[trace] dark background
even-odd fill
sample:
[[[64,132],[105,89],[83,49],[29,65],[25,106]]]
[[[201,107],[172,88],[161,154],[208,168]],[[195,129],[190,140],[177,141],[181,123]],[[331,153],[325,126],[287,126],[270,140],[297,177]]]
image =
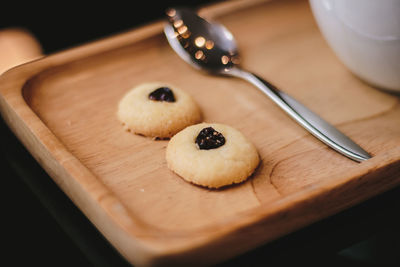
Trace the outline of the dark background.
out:
[[[42,44],[46,54],[48,54],[107,36],[132,29],[141,25],[163,18],[166,8],[173,6],[184,6],[199,7],[210,3],[221,2],[217,0],[195,0],[187,1],[177,0],[155,1],[151,0],[141,1],[114,1],[39,1],[3,0],[0,6],[0,28],[9,27],[22,27],[31,31]]]
[[[126,261],[117,253],[85,217],[52,181],[14,136],[0,119],[0,141],[1,153],[0,158],[2,209],[1,218],[2,226],[1,240],[3,245],[1,256],[5,266],[130,266]],[[395,188],[389,192],[365,202],[357,206],[241,256],[220,264],[219,266],[287,266],[295,265],[318,266],[381,266],[385,265],[399,266],[400,236],[398,228],[400,220],[397,215],[399,211],[400,188]],[[192,1],[130,1],[84,2],[76,3],[67,1],[39,2],[14,1],[0,4],[0,28],[21,27],[30,30],[41,43],[45,54],[50,54],[115,34],[126,31],[162,18],[167,7],[184,5],[195,7],[218,1]]]

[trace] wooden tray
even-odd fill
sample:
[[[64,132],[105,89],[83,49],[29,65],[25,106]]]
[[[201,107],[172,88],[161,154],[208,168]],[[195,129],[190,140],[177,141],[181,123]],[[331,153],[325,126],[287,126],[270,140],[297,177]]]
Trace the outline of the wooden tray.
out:
[[[208,76],[193,69],[175,55],[162,34],[162,21],[99,41],[52,55],[40,60],[13,69],[0,77],[1,113],[9,126],[53,179],[126,259],[136,265],[186,265],[215,263],[237,255],[349,207],[398,184],[400,169],[400,110],[398,98],[370,87],[356,78],[340,63],[326,44],[316,26],[307,1],[265,1],[228,2],[205,8],[201,12],[226,25],[236,37],[242,54],[244,67],[258,73],[301,101],[352,138],[375,157],[360,164],[348,159],[329,149],[296,124],[269,100],[250,85],[238,79]],[[192,94],[203,110],[205,121],[226,123],[242,131],[256,146],[263,160],[255,174],[245,183],[220,190],[208,190],[189,184],[167,169],[164,156],[167,141],[157,141],[125,132],[116,118],[117,103],[127,90],[140,83],[150,81],[164,81],[180,87]]]

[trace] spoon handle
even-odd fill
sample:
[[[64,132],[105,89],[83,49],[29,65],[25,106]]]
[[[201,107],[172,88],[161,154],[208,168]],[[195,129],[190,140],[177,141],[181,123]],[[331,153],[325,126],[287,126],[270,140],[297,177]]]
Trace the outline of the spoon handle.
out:
[[[293,98],[278,89],[268,82],[254,74],[237,68],[233,68],[228,72],[233,76],[241,78],[246,80],[254,85],[270,98],[289,115],[302,126],[317,138],[338,152],[358,162],[364,161],[372,157],[367,152],[340,131]]]

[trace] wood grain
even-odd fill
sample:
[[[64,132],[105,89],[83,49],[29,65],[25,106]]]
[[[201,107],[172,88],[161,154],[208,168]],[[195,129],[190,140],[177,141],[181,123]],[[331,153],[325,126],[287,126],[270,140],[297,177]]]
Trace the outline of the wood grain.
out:
[[[236,37],[241,51],[244,67],[271,81],[302,102],[353,139],[375,157],[360,164],[346,158],[323,145],[285,115],[282,111],[250,85],[237,79],[208,76],[191,68],[174,54],[162,34],[163,23],[159,22],[99,41],[49,56],[41,60],[17,68],[0,77],[0,101],[1,113],[11,128],[49,174],[105,236],[129,261],[138,266],[210,264],[232,257],[344,209],[391,188],[399,183],[400,163],[400,125],[398,121],[400,110],[398,98],[375,89],[357,79],[345,69],[326,44],[316,27],[307,1],[283,0],[228,3],[225,13],[222,5],[202,9],[202,13],[211,15],[230,29]],[[165,149],[168,141],[157,141],[125,132],[116,118],[117,102],[130,88],[140,83],[149,81],[164,81],[183,88],[193,96],[203,110],[205,121],[229,124],[243,132],[257,147],[262,160],[254,175],[245,183],[220,190],[209,190],[187,183],[166,168]]]

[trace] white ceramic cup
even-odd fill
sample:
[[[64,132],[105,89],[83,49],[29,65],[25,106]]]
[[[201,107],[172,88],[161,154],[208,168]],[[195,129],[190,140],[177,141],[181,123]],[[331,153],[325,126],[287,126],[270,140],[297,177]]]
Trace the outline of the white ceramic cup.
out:
[[[389,90],[400,92],[400,0],[309,0],[311,8],[319,28],[327,42],[339,58],[349,70],[363,80],[374,86]]]

